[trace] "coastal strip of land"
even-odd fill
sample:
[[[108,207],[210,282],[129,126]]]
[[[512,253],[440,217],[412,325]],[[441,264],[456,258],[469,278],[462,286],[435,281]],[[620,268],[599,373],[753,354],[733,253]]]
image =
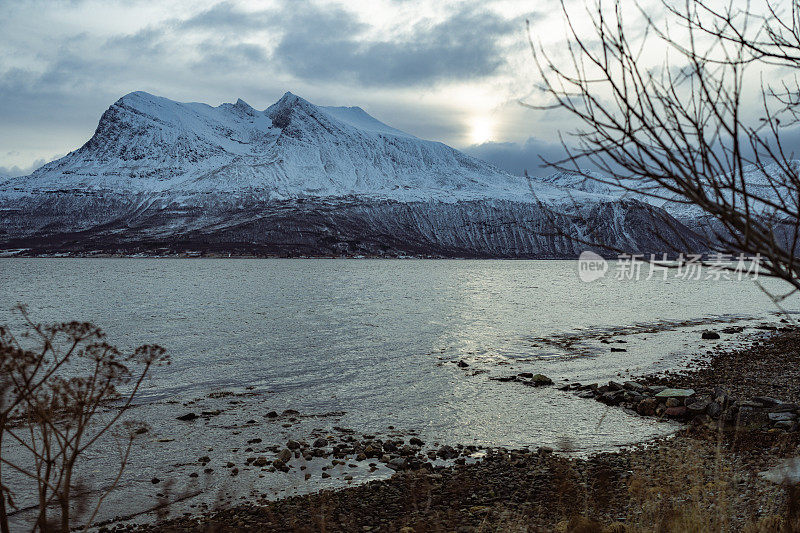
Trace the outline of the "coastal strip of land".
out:
[[[351,487],[271,501],[264,499],[196,515],[170,519],[154,525],[110,524],[102,528],[117,531],[397,531],[405,533],[428,531],[712,531],[800,531],[800,492],[797,488],[799,470],[791,461],[800,455],[800,434],[797,424],[800,399],[800,331],[789,326],[759,333],[758,339],[745,347],[719,352],[684,371],[642,377],[634,382],[586,387],[588,402],[610,393],[621,400],[609,402],[609,409],[630,408],[632,393],[654,401],[652,413],[631,412],[631,416],[674,417],[687,423],[673,436],[616,451],[579,458],[547,448],[515,450],[489,449],[482,460],[470,463],[403,469],[388,479]],[[663,394],[664,390],[693,391],[684,398],[678,393]],[[721,405],[716,417],[712,404]],[[583,392],[565,389],[565,395]]]

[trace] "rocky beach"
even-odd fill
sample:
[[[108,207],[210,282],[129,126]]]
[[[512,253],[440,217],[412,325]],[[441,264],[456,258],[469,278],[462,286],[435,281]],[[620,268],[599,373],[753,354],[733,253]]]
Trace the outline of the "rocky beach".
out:
[[[365,468],[395,474],[363,484],[276,499],[265,493],[233,504],[203,505],[181,517],[168,517],[169,497],[155,514],[163,520],[137,524],[136,518],[102,524],[100,530],[123,531],[446,531],[705,531],[728,527],[744,531],[795,531],[798,524],[798,493],[791,487],[800,474],[792,460],[800,454],[798,367],[800,360],[800,331],[789,325],[756,327],[738,346],[712,347],[718,336],[735,333],[722,327],[701,334],[709,349],[684,371],[667,371],[619,383],[589,384],[549,384],[545,376],[521,375],[514,378],[531,386],[558,387],[563,393],[606,404],[608,409],[623,409],[631,416],[676,420],[682,424],[675,434],[611,452],[584,455],[572,452],[573,443],[565,440],[556,447],[512,449],[488,447],[436,445],[411,434],[390,431],[383,435],[359,435],[342,427],[337,434],[320,435],[306,441],[290,440],[267,457],[252,454],[240,465],[220,465],[235,479],[240,470],[303,471],[307,480],[315,464],[314,475],[342,477],[347,484],[354,479],[341,471]],[[198,457],[198,471],[209,467],[210,457]],[[272,413],[266,416],[293,418],[300,413]]]

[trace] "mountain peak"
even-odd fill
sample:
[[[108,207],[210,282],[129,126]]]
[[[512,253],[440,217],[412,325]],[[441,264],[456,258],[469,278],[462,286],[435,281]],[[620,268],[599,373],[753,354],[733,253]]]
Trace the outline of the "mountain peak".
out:
[[[304,99],[296,95],[288,91],[275,103],[268,109],[278,109],[282,110],[289,109],[296,107],[312,108],[317,107]]]
[[[255,109],[242,99],[238,98],[234,104],[225,104],[226,106],[230,106],[232,109],[240,114],[253,116],[259,113]]]
[[[134,91],[125,95],[115,102],[109,109],[110,112],[117,108],[126,108],[142,114],[157,117],[163,119],[168,116],[175,115],[177,109],[184,105],[164,97],[155,95],[144,91]],[[181,112],[177,111],[178,115]]]
[[[148,99],[154,99],[159,97],[145,91],[137,90],[138,91],[133,91],[121,97],[121,99],[139,98]]]
[[[121,97],[118,101],[118,103],[124,103],[129,105],[137,103],[147,102],[154,103],[160,100],[164,100],[164,98],[152,94],[144,91],[133,91]]]
[[[282,129],[289,125],[293,110],[297,109],[301,109],[307,113],[311,114],[317,109],[314,105],[302,98],[292,93],[287,91],[278,101],[266,110],[267,115],[272,119],[274,125]]]

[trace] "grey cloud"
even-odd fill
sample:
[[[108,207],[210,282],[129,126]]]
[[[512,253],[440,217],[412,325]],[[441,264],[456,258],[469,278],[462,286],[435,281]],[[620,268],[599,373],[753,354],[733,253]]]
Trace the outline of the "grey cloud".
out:
[[[496,143],[488,143],[471,146],[463,150],[468,154],[491,163],[507,172],[517,175],[522,175],[526,169],[531,176],[544,176],[554,171],[548,168],[546,162],[554,163],[564,159],[567,155],[563,146],[557,142],[548,142],[532,137],[523,143],[504,142]],[[782,130],[780,137],[783,150],[788,159],[800,159],[800,125]],[[749,146],[747,138],[743,138],[740,144],[744,147],[745,155],[750,161],[753,157],[753,153]],[[597,168],[585,159],[579,163],[582,168],[595,169]],[[768,161],[769,157],[764,153],[764,160]],[[565,164],[568,168],[573,165]]]
[[[448,140],[461,137],[463,120],[454,118],[452,109],[425,108],[407,99],[399,104],[393,91],[407,87],[409,93],[441,79],[474,79],[490,75],[504,64],[504,49],[497,41],[524,28],[522,21],[509,21],[490,12],[478,1],[457,3],[446,20],[394,28],[401,36],[371,37],[369,22],[350,8],[308,0],[280,0],[275,6],[252,11],[224,1],[200,13],[177,11],[167,19],[153,18],[126,34],[113,35],[78,24],[63,27],[51,37],[35,42],[17,32],[3,43],[0,55],[0,146],[19,149],[33,159],[76,148],[90,136],[101,113],[121,95],[134,90],[145,90],[176,99],[216,102],[233,100],[239,95],[264,107],[288,89],[329,104],[363,105],[363,94],[368,94],[384,119],[396,126],[427,138]],[[41,3],[42,10],[19,7],[12,17],[0,17],[0,30],[23,25],[43,17],[42,25],[60,25],[59,19]],[[27,173],[31,167],[13,170],[12,162],[23,166],[18,155],[0,157],[0,173]],[[15,56],[31,56],[30,63],[8,61]],[[339,92],[342,86],[352,87],[353,95],[344,97]],[[381,95],[380,87],[391,89],[388,95]]]
[[[40,116],[45,122],[48,116],[52,117],[54,111],[63,112],[64,99],[96,100],[98,96],[96,91],[91,95],[84,94],[78,89],[88,80],[83,80],[78,73],[71,71],[69,67],[80,67],[79,63],[73,59],[67,58],[44,72],[40,73],[18,68],[13,68],[3,72],[0,81],[0,121],[28,123]]]
[[[565,155],[564,149],[560,144],[547,142],[532,137],[523,143],[504,142],[498,143],[487,143],[468,147],[464,151],[473,156],[486,161],[512,174],[521,175],[527,170],[531,176],[542,176],[551,172],[546,167],[544,161],[553,162],[562,159]]]
[[[793,159],[800,159],[800,126],[793,126],[780,131],[781,148],[786,156]]]
[[[230,2],[221,2],[204,11],[185,20],[179,25],[183,29],[205,29],[233,31],[254,30],[262,29],[274,22],[275,12],[265,10],[252,12],[245,12]]]
[[[91,76],[98,75],[107,76],[113,67],[89,60],[80,54],[65,50],[38,78],[34,83],[42,87],[55,89],[59,87],[70,89],[93,83]]]
[[[324,11],[313,8],[307,10],[301,15],[305,22],[299,20],[281,40],[273,55],[287,70],[304,79],[336,79],[342,81],[357,81],[366,85],[377,86],[417,85],[445,79],[467,79],[491,75],[505,63],[504,52],[497,40],[523,26],[476,7],[466,7],[440,24],[417,24],[408,36],[394,41],[365,41],[358,38],[362,25],[352,19],[352,15],[337,9]]]
[[[167,46],[165,39],[167,35],[166,27],[162,26],[158,27],[151,26],[132,34],[117,36],[107,40],[106,45],[107,47],[129,53],[134,53],[140,57],[144,55],[156,56],[164,53]]]
[[[9,101],[25,95],[40,98],[79,93],[88,88],[94,88],[100,80],[106,80],[115,74],[129,69],[131,65],[116,60],[118,56],[113,56],[107,48],[99,56],[86,52],[97,47],[99,43],[84,32],[63,39],[58,46],[54,46],[45,53],[39,52],[39,56],[43,61],[44,68],[30,68],[12,67],[2,71],[3,64],[0,59],[0,92],[3,96],[0,100],[0,108],[8,109],[12,107]]]
[[[358,13],[333,5],[321,5],[310,0],[284,1],[276,8],[248,12],[231,2],[221,2],[202,12],[183,20],[173,19],[155,27],[148,27],[134,34],[111,38],[106,44],[109,48],[128,55],[134,62],[145,56],[156,58],[166,55],[191,32],[208,33],[208,38],[197,50],[202,57],[193,64],[194,70],[211,67],[227,72],[235,68],[268,67],[290,73],[306,81],[356,82],[368,86],[417,86],[445,79],[456,80],[481,78],[492,75],[504,64],[506,51],[498,42],[503,36],[523,31],[522,19],[510,21],[474,4],[461,5],[447,20],[438,23],[422,22],[409,29],[404,36],[390,40],[366,40],[363,34],[369,26],[359,19]],[[265,46],[241,43],[236,36],[263,30],[279,38],[271,57]]]
[[[263,47],[248,43],[224,43],[205,41],[200,46],[201,58],[192,65],[194,70],[204,72],[211,68],[217,73],[231,72],[248,68],[260,64],[264,65],[269,59],[267,53]]]
[[[22,167],[16,165],[8,167],[0,165],[0,178],[7,177],[26,176],[49,161],[42,159],[38,159],[28,166]]]

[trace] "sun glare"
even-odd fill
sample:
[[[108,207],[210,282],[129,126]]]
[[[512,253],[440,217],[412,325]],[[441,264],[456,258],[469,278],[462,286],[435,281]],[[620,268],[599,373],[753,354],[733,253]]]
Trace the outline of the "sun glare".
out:
[[[483,117],[479,117],[472,120],[470,134],[470,139],[472,144],[482,144],[489,141],[492,136],[492,124],[489,119]]]

